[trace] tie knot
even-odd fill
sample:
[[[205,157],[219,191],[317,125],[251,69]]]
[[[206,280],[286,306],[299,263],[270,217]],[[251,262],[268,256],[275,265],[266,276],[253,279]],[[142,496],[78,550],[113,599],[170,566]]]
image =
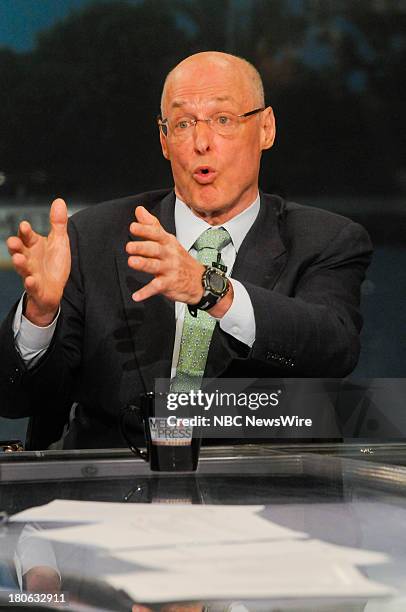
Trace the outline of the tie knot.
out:
[[[213,249],[219,252],[226,246],[231,242],[231,238],[227,230],[223,228],[213,229],[209,228],[209,229],[202,233],[195,242],[193,246],[198,252],[203,249],[208,248]]]

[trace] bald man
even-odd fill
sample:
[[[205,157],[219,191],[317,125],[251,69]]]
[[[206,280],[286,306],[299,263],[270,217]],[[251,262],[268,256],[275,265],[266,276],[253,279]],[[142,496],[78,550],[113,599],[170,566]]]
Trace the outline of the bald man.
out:
[[[65,201],[54,200],[50,213],[51,230],[47,238],[37,234],[26,220],[20,224],[18,236],[8,238],[8,246],[15,268],[24,280],[25,294],[9,315],[0,330],[1,372],[1,415],[11,417],[31,416],[31,447],[43,448],[61,437],[64,448],[108,447],[125,445],[117,427],[120,408],[145,390],[153,390],[156,378],[168,378],[172,391],[199,389],[205,377],[343,377],[353,370],[358,360],[360,323],[359,290],[372,252],[368,236],[360,226],[342,217],[259,192],[258,179],[262,151],[274,145],[275,123],[272,107],[266,107],[261,79],[255,68],[243,59],[223,53],[205,52],[184,59],[167,75],[162,94],[159,134],[163,155],[171,164],[175,189],[150,192],[95,206],[76,214],[68,221]]]

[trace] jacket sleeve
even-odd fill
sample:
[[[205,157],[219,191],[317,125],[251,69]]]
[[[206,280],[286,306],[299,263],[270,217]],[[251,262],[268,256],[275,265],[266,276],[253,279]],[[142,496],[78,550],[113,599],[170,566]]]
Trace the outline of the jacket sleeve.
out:
[[[361,285],[371,258],[372,248],[368,233],[359,225],[349,221],[318,257],[303,269],[297,280],[293,295],[289,296],[283,295],[276,290],[269,290],[244,282],[253,304],[256,323],[256,341],[247,357],[284,370],[292,376],[319,377],[342,377],[348,375],[357,364],[360,348],[359,335],[362,325],[362,319],[359,310]]]
[[[83,317],[84,301],[74,225],[70,223],[69,232],[70,236],[72,259],[71,273],[64,292],[59,320],[51,343],[43,357],[32,368],[28,370],[15,346],[12,325],[17,304],[12,309],[0,327],[0,415],[9,418],[16,418],[39,415],[44,416],[49,413],[54,421],[63,426],[68,417],[71,400],[74,375],[80,364],[83,333]]]

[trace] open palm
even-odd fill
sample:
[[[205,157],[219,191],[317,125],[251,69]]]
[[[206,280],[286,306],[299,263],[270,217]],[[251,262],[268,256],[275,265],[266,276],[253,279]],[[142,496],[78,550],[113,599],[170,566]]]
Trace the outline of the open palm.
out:
[[[59,306],[70,271],[71,261],[69,240],[67,232],[67,210],[65,202],[61,199],[57,199],[52,204],[50,214],[50,223],[51,227],[49,235],[45,237],[35,232],[27,221],[20,222],[18,236],[12,236],[6,241],[16,271],[22,276],[28,297],[27,312],[31,311],[33,317],[27,316],[35,323],[35,318],[52,318]]]

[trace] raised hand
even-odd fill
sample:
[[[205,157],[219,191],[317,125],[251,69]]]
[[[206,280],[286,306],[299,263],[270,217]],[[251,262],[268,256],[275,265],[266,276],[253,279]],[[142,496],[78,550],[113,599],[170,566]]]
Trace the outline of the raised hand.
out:
[[[48,237],[43,236],[35,232],[28,221],[22,221],[19,226],[18,236],[8,237],[7,246],[13,262],[14,267],[23,280],[27,295],[25,311],[25,316],[35,324],[41,326],[45,326],[51,323],[57,311],[62,298],[63,291],[69,276],[71,264],[70,246],[67,231],[67,208],[63,199],[55,199],[52,204],[50,212],[50,223],[51,227]]]
[[[138,206],[135,210],[137,221],[130,224],[130,232],[143,240],[127,242],[126,250],[129,255],[128,264],[132,268],[154,274],[154,279],[132,295],[134,301],[141,301],[157,294],[162,294],[172,300],[191,304],[199,302],[203,294],[203,290],[201,280],[204,269],[203,265],[195,259],[183,248],[174,235],[166,232],[157,219],[142,206]]]

